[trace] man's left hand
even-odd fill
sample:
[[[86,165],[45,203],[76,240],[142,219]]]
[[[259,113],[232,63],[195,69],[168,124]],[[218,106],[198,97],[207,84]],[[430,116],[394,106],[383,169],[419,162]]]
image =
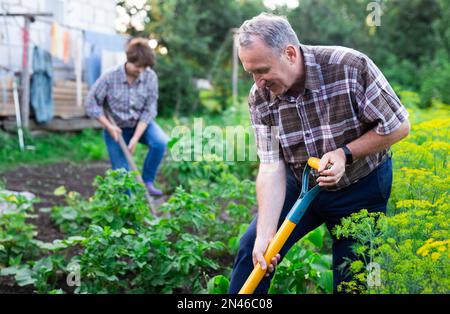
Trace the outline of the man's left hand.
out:
[[[128,148],[131,154],[134,154],[136,148],[137,142],[138,144],[138,139],[137,139],[134,137],[132,137],[128,145]]]
[[[340,147],[339,149],[327,153],[323,155],[319,163],[318,171],[320,175],[316,181],[319,186],[333,186],[337,184],[342,177],[345,172],[346,158],[344,151]],[[326,168],[328,164],[331,164],[331,168],[327,169]]]

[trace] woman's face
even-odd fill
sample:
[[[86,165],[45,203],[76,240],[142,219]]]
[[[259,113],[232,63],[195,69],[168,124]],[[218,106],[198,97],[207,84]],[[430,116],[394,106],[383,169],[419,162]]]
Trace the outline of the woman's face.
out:
[[[138,77],[141,73],[145,71],[146,67],[138,66],[132,63],[128,62],[126,64],[126,70],[127,74],[133,77]]]

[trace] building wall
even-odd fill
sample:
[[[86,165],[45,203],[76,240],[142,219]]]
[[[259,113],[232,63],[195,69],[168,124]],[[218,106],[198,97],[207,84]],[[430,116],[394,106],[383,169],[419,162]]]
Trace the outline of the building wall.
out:
[[[21,28],[24,22],[23,17],[2,17],[1,14],[10,13],[30,13],[47,12],[55,14],[53,18],[37,18],[36,22],[31,24],[30,33],[30,54],[33,45],[37,45],[50,50],[50,32],[51,22],[54,21],[65,26],[74,31],[85,29],[98,32],[116,34],[115,26],[116,14],[116,0],[99,0],[95,1],[91,0],[0,0],[0,65],[15,69],[19,69],[22,62],[22,37]],[[64,65],[59,65],[60,68],[64,68]]]

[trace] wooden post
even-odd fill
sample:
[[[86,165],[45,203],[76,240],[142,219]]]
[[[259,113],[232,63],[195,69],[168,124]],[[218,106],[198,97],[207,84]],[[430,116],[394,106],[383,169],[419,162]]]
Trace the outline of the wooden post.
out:
[[[238,41],[237,43],[238,38],[237,33],[238,29],[234,28],[233,30],[232,28],[233,38],[233,60],[232,81],[232,93],[233,107],[237,109],[238,95],[238,65],[239,67],[238,60]]]
[[[30,99],[30,85],[29,60],[29,33],[31,20],[29,16],[25,16],[24,21],[24,26],[22,31],[23,41],[22,62],[21,85],[21,103],[20,101],[21,109],[21,116],[22,124],[23,128],[28,129],[29,125]]]
[[[30,28],[30,24],[34,22],[36,17],[51,17],[54,15],[51,13],[8,13],[1,15],[4,17],[24,17],[24,25],[22,31],[23,46],[22,55],[22,61],[21,84],[21,100],[20,104],[21,118],[23,128],[27,129],[29,128],[30,96],[30,84],[29,59],[29,44]]]

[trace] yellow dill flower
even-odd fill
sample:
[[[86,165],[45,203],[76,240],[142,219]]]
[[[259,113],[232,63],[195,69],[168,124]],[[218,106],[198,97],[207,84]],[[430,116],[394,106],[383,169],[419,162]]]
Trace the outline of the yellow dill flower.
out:
[[[424,257],[428,255],[429,253],[429,249],[427,247],[423,247],[421,248],[417,251],[417,255],[418,254]]]
[[[421,247],[416,251],[416,254],[421,255],[422,255],[422,254],[425,249],[425,245]]]
[[[446,152],[450,151],[450,144],[446,142],[440,141],[433,141],[429,142],[425,142],[424,146],[427,150],[434,151],[439,151]]]
[[[437,241],[435,242],[430,244],[430,248],[432,248],[440,246],[445,244],[445,242],[443,241]]]
[[[12,195],[8,195],[5,199],[7,200],[5,201],[16,203],[18,200],[16,196],[11,194]]]
[[[441,254],[437,253],[438,252],[433,252],[431,255],[431,259],[434,261],[436,261],[440,258]]]
[[[428,201],[424,200],[401,200],[396,203],[396,207],[399,208],[401,207],[406,208],[412,208],[410,207],[421,209],[426,209],[434,207],[433,204]],[[426,210],[420,210],[422,211],[418,211],[414,214],[421,215],[427,215],[431,213],[430,211]]]

